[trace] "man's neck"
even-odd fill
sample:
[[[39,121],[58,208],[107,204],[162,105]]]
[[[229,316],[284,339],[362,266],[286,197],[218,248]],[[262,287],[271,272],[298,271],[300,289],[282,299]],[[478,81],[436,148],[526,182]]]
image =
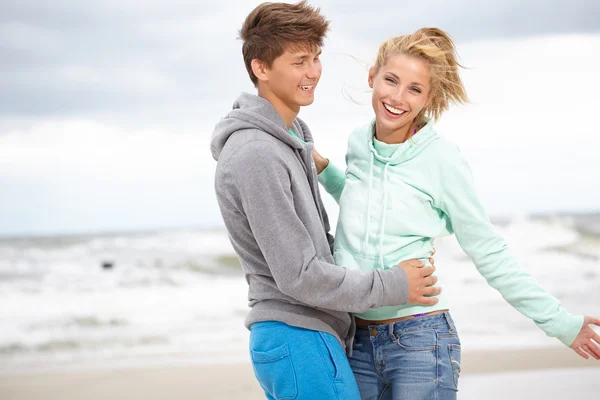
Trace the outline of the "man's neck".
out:
[[[271,91],[258,89],[258,96],[265,98],[275,109],[282,119],[288,129],[291,128],[293,122],[296,118],[300,110],[300,106],[296,105],[291,107],[284,103],[281,99],[274,95]]]

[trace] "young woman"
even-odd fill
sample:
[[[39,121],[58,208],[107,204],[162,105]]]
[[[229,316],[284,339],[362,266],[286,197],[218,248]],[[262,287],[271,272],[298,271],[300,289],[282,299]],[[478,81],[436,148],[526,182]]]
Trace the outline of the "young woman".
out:
[[[508,303],[535,322],[547,335],[555,337],[583,357],[600,359],[600,338],[588,325],[600,325],[600,320],[589,317],[571,315],[524,271],[510,254],[505,242],[496,232],[476,195],[468,164],[458,148],[437,133],[433,124],[451,104],[468,101],[460,75],[454,43],[444,31],[426,27],[408,35],[393,38],[381,44],[375,65],[369,70],[368,83],[373,90],[372,98],[375,120],[353,132],[349,140],[346,172],[337,169],[317,153],[313,152],[321,183],[338,202],[340,209],[334,252],[335,264],[363,270],[384,269],[406,259],[428,259],[433,252],[432,242],[434,238],[454,233],[461,246],[490,285],[501,293]],[[410,305],[377,308],[356,315],[357,331],[350,363],[358,383],[362,399],[455,399],[460,368],[460,341],[449,311],[448,299],[442,291],[435,306]]]

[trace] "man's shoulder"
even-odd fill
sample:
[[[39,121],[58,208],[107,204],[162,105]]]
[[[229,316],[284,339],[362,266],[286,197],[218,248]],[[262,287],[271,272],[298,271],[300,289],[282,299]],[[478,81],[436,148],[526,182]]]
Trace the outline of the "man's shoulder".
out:
[[[223,148],[222,156],[222,160],[227,160],[232,157],[236,158],[241,157],[256,155],[257,152],[269,154],[278,153],[280,147],[278,140],[269,134],[259,129],[253,128],[239,130],[232,134]]]
[[[259,130],[252,129],[241,131],[233,135],[228,141],[222,151],[217,167],[217,174],[233,174],[239,178],[243,176],[252,176],[259,172],[262,176],[268,171],[267,175],[280,173],[275,171],[286,170],[290,160],[286,156],[286,146],[282,146],[281,142],[267,133]]]

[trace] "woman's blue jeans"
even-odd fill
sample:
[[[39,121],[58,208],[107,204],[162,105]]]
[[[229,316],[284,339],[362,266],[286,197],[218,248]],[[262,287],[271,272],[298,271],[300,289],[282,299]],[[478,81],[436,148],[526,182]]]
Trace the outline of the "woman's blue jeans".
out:
[[[460,371],[461,347],[459,338],[450,314],[447,313],[418,317],[384,325],[374,325],[367,328],[358,328],[352,355],[349,360],[359,388],[362,400],[455,400],[457,396],[457,388]]]

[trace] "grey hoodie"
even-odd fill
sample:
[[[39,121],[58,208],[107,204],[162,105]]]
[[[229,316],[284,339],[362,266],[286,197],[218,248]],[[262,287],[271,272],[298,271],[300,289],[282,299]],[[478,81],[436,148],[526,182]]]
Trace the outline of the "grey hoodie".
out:
[[[305,123],[299,119],[294,120],[292,128],[305,145],[291,136],[282,118],[265,98],[243,93],[236,101],[231,112],[216,125],[211,142],[212,156],[218,161],[215,178],[215,190],[222,215],[232,244],[241,262],[249,287],[248,299],[251,309],[245,321],[247,327],[258,321],[280,321],[289,325],[333,334],[349,353],[355,328],[351,312],[363,312],[370,308],[405,304],[408,299],[408,285],[406,275],[401,268],[366,271],[347,269],[333,264],[332,241],[328,219],[320,197],[317,176],[311,153],[313,146],[311,133]]]

